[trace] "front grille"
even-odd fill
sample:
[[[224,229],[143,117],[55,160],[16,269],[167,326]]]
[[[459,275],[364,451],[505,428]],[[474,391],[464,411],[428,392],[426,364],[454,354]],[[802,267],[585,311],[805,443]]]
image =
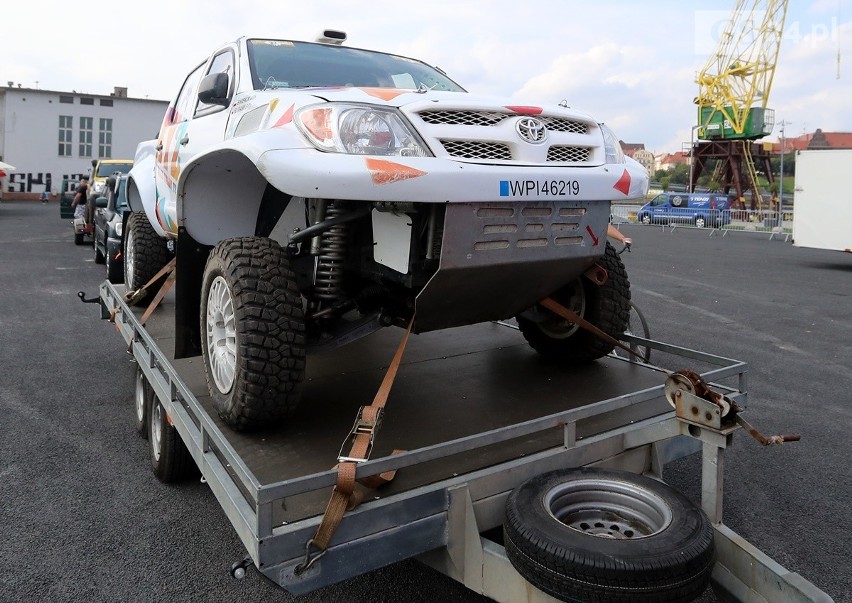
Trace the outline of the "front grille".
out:
[[[446,110],[433,110],[420,112],[419,115],[428,124],[453,125],[488,126],[496,125],[513,114],[506,113],[483,111],[474,111],[464,110],[460,111]]]
[[[553,145],[548,149],[547,162],[567,162],[578,163],[590,161],[591,151],[588,147],[583,147],[563,145]]]
[[[562,118],[541,116],[539,119],[544,122],[548,130],[561,132],[565,132],[579,134],[588,134],[588,125],[584,122]]]
[[[496,160],[512,160],[512,155],[510,150],[507,145],[499,143],[476,141],[440,140],[449,156],[467,159]]]

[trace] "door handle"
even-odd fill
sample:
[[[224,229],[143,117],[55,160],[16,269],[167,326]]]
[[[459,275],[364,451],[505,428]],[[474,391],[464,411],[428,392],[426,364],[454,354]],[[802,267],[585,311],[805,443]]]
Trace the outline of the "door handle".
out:
[[[189,138],[187,133],[180,141],[180,145],[184,146],[189,142]]]

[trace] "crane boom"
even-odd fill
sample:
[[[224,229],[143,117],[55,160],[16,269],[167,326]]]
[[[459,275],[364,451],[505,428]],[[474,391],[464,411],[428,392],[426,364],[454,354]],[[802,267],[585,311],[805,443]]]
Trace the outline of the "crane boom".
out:
[[[789,0],[737,0],[715,50],[697,76],[699,91],[694,101],[698,106],[698,137],[703,140],[734,139],[754,140],[770,133],[774,124],[774,112],[766,107],[774,76]]]

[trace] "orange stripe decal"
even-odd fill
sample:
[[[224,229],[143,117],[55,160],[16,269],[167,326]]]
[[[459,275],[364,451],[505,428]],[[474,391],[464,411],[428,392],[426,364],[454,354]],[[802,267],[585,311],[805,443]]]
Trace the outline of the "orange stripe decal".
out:
[[[283,126],[292,122],[294,111],[294,105],[291,105],[278,120],[273,127],[279,127]]]
[[[407,90],[382,88],[381,88],[359,88],[364,92],[369,95],[386,101],[390,101],[403,94],[411,91]]]
[[[418,177],[428,174],[426,172],[407,166],[386,160],[367,158],[365,159],[367,167],[370,171],[373,182],[378,185],[387,184]]]

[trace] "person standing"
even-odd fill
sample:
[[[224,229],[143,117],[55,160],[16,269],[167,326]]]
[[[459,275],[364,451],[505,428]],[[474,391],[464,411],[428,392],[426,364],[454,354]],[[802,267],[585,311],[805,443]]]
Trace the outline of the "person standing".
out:
[[[86,211],[88,196],[88,176],[84,175],[80,177],[80,182],[76,190],[71,206],[74,210],[74,218],[86,217]]]

